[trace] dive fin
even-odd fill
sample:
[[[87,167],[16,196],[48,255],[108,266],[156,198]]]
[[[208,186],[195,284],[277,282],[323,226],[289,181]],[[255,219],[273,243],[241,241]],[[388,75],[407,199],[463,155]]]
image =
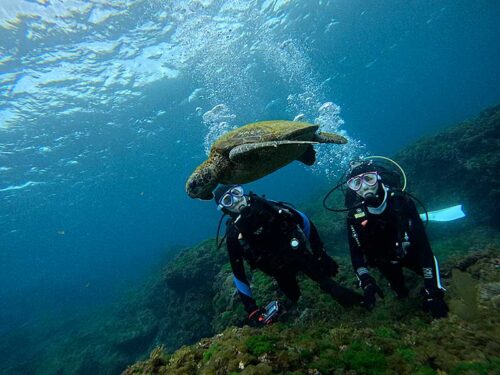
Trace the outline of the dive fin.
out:
[[[296,160],[301,162],[305,164],[306,165],[310,166],[314,164],[316,160],[316,152],[313,147],[312,145],[309,145],[304,153],[298,158]]]
[[[434,211],[428,212],[428,221],[446,222],[456,220],[462,218],[466,216],[462,209],[462,205],[455,205],[447,208]],[[419,215],[422,220],[426,219],[425,213]]]
[[[243,144],[235,147],[229,152],[229,159],[234,162],[240,161],[257,154],[262,151],[266,149],[270,149],[277,148],[281,146],[291,146],[298,145],[296,146],[311,145],[316,144],[319,142],[307,141],[292,141],[285,140],[281,141],[274,141]]]
[[[318,142],[321,143],[327,143],[344,144],[348,143],[348,140],[344,137],[340,135],[332,133],[324,132],[319,132],[317,133],[316,133],[313,140]]]

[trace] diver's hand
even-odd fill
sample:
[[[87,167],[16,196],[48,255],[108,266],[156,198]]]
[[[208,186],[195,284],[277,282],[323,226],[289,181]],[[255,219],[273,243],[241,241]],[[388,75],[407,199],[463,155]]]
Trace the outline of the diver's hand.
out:
[[[383,292],[377,284],[375,280],[372,276],[365,274],[361,279],[361,286],[363,290],[364,296],[364,301],[363,306],[369,310],[371,310],[375,307],[376,303],[376,295],[377,295],[384,300],[384,296]]]
[[[426,289],[426,294],[424,302],[424,309],[429,310],[434,319],[438,319],[447,317],[449,309],[444,299],[444,293],[440,290],[429,292]]]

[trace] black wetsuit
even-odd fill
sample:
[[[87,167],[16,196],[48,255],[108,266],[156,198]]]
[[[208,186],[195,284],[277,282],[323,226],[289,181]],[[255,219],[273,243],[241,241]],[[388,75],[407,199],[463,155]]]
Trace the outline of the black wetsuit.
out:
[[[246,311],[250,313],[257,308],[245,272],[243,260],[247,261],[251,268],[257,268],[275,279],[283,293],[294,302],[300,298],[300,290],[297,281],[297,273],[301,271],[320,285],[321,289],[330,294],[342,305],[347,306],[360,303],[362,299],[360,295],[337,284],[330,278],[337,273],[338,264],[324,251],[322,242],[314,225],[304,214],[288,206],[269,201],[251,194],[249,198],[249,205],[243,209],[239,215],[233,218],[226,229],[227,237],[227,246],[230,262],[234,276],[234,281]],[[297,239],[298,245],[295,249],[292,245],[292,239]]]
[[[369,274],[368,267],[376,267],[388,280],[392,288],[399,297],[405,297],[408,293],[401,267],[406,267],[424,277],[424,285],[427,292],[431,293],[442,290],[439,274],[439,268],[430,246],[424,226],[413,201],[403,193],[387,191],[387,206],[381,214],[376,215],[369,212],[366,207],[354,209],[349,212],[347,220],[347,230],[352,264],[357,276],[361,279],[365,275]]]

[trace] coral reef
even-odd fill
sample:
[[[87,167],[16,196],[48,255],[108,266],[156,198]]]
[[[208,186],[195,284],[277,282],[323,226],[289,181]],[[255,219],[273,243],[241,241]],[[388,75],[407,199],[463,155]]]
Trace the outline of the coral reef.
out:
[[[498,251],[468,255],[448,261],[444,266],[444,273],[453,276],[445,281],[445,285],[455,285],[447,295],[450,302],[465,298],[471,309],[465,316],[452,312],[449,318],[431,322],[429,317],[421,312],[415,297],[403,302],[388,298],[372,314],[355,309],[339,313],[332,302],[328,300],[308,306],[315,318],[304,321],[299,316],[290,322],[276,324],[259,329],[247,327],[230,327],[214,337],[206,338],[191,346],[185,346],[172,354],[168,354],[160,348],[153,352],[149,359],[129,367],[124,374],[261,374],[281,373],[302,374],[492,374],[500,372],[500,315],[493,301],[479,298],[478,292],[473,292],[472,297],[455,288],[462,286],[479,290],[489,284],[500,280],[496,259]],[[464,272],[457,269],[465,262],[473,262]],[[308,298],[312,298],[319,292],[307,290]]]

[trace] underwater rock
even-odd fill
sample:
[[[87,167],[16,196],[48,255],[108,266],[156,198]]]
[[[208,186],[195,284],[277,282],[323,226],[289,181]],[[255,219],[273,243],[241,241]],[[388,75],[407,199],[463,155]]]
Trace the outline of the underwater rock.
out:
[[[224,374],[232,372],[238,373],[353,374],[428,374],[451,373],[455,374],[498,373],[500,369],[500,344],[499,338],[500,315],[492,301],[497,297],[500,284],[500,274],[488,272],[499,253],[493,252],[467,255],[448,260],[443,266],[452,276],[444,281],[450,289],[446,295],[452,310],[449,318],[431,322],[430,317],[421,312],[418,297],[414,296],[405,301],[397,300],[388,294],[371,314],[359,309],[335,310],[335,302],[312,289],[314,284],[302,281],[304,294],[299,305],[304,316],[298,315],[295,321],[274,324],[260,329],[231,327],[211,338],[204,339],[197,344],[183,348],[171,354],[159,349],[160,358],[171,358],[154,367],[151,359],[129,367],[123,374]],[[409,284],[418,290],[415,277]],[[469,264],[465,271],[461,271],[457,266]],[[463,303],[456,306],[454,300]],[[407,308],[410,314],[402,313]]]
[[[482,302],[487,303],[491,303],[494,308],[500,309],[500,282],[490,282],[492,283],[487,283],[482,286],[479,292],[479,296]]]
[[[479,301],[478,296],[478,287],[477,282],[473,279],[471,275],[465,272],[456,269],[452,271],[452,277],[451,284],[453,295],[454,296],[449,302],[450,311],[464,320],[473,320],[478,318],[478,305]]]
[[[208,240],[195,247],[190,249],[186,249],[182,252],[167,266],[164,274],[164,278],[169,288],[180,293],[185,292],[191,289],[196,289],[208,282],[215,277],[220,270],[221,266],[225,263],[225,253],[224,249],[217,250],[213,240]]]
[[[477,118],[452,127],[434,136],[426,137],[407,147],[394,157],[406,170],[411,191],[425,202],[429,209],[441,208],[450,205],[451,201],[463,204],[469,217],[478,223],[500,226],[500,218],[498,214],[500,207],[500,177],[497,172],[500,168],[500,105],[482,111]]]

